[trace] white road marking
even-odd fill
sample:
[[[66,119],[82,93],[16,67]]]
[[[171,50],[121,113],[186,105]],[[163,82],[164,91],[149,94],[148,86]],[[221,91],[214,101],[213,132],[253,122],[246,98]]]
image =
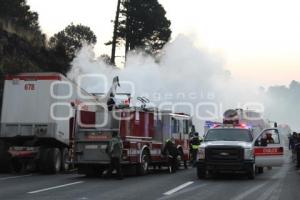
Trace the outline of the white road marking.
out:
[[[275,199],[279,199],[280,195],[279,195],[281,191],[281,182],[278,181],[272,184],[270,184],[269,188],[264,190],[264,192],[258,197],[255,199],[260,200]]]
[[[194,183],[193,181],[188,181],[190,182],[187,182],[177,187],[175,187],[175,188],[168,191],[163,194],[166,195],[170,195],[188,186]]]
[[[269,183],[267,182],[264,183],[259,185],[258,185],[250,189],[249,189],[245,192],[232,199],[233,200],[241,200],[243,199],[254,192],[258,190],[267,184]]]
[[[171,195],[166,195],[158,199],[159,200],[163,200],[172,199],[176,197],[185,193],[193,191],[202,187],[204,187],[208,185],[209,184],[202,184],[200,185],[196,185],[192,187],[187,188],[180,191],[175,194]]]
[[[16,176],[6,177],[0,178],[0,180],[6,180],[20,178],[25,177],[32,176],[32,174],[26,174],[28,175],[24,175]]]
[[[42,189],[29,192],[27,193],[32,194],[43,192],[46,191],[60,188],[69,186],[79,184],[85,182],[83,181],[77,181],[79,182],[74,182],[62,185],[55,186],[47,188]]]

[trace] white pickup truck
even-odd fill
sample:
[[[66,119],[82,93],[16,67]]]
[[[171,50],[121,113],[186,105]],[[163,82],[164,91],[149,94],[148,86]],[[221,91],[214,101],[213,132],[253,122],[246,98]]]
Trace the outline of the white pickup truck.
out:
[[[220,172],[243,173],[247,174],[249,179],[254,179],[256,172],[262,173],[264,167],[282,166],[283,162],[284,150],[284,145],[279,132],[277,128],[272,128],[266,129],[256,136],[253,135],[253,130],[246,127],[226,127],[222,126],[220,127],[209,129],[204,138],[204,142],[200,145],[197,160],[197,175],[199,179],[204,178],[209,174],[213,175]]]

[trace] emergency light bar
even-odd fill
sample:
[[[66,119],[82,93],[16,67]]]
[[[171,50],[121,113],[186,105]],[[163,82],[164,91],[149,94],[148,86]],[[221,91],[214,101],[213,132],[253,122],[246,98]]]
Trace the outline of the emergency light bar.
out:
[[[247,125],[247,124],[224,124],[220,125],[216,125],[211,128],[220,128],[218,127],[225,128],[238,128],[249,129],[252,127]]]
[[[209,121],[205,121],[205,126],[209,128],[217,128],[215,127],[220,126],[223,124],[221,122]]]

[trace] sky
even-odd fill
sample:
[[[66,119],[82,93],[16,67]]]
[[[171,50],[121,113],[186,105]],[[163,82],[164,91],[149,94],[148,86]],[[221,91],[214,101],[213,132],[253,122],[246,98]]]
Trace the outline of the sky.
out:
[[[230,71],[233,77],[237,77],[243,80],[254,81],[262,86],[279,85],[283,84],[287,85],[293,80],[300,80],[300,15],[299,8],[300,2],[296,0],[191,0],[182,1],[176,0],[159,0],[167,12],[167,18],[171,20],[172,39],[181,34],[187,35],[193,39],[196,45],[216,54],[224,59],[226,69]],[[112,38],[113,24],[111,22],[114,18],[117,0],[87,0],[83,1],[77,0],[27,0],[32,10],[39,13],[39,19],[42,30],[50,37],[55,33],[63,29],[72,22],[76,24],[80,23],[89,26],[97,36],[98,41],[95,50],[98,55],[103,54],[110,54],[110,48],[103,44]],[[122,55],[123,49],[119,49],[119,54]]]

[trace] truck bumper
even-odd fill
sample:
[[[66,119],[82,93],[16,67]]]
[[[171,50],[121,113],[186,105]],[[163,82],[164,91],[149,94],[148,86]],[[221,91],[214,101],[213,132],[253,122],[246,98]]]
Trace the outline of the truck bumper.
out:
[[[247,172],[253,168],[254,160],[245,160],[238,162],[214,162],[210,161],[210,162],[203,160],[199,160],[196,162],[196,166],[203,169],[218,172],[234,172],[232,173],[239,172]]]

